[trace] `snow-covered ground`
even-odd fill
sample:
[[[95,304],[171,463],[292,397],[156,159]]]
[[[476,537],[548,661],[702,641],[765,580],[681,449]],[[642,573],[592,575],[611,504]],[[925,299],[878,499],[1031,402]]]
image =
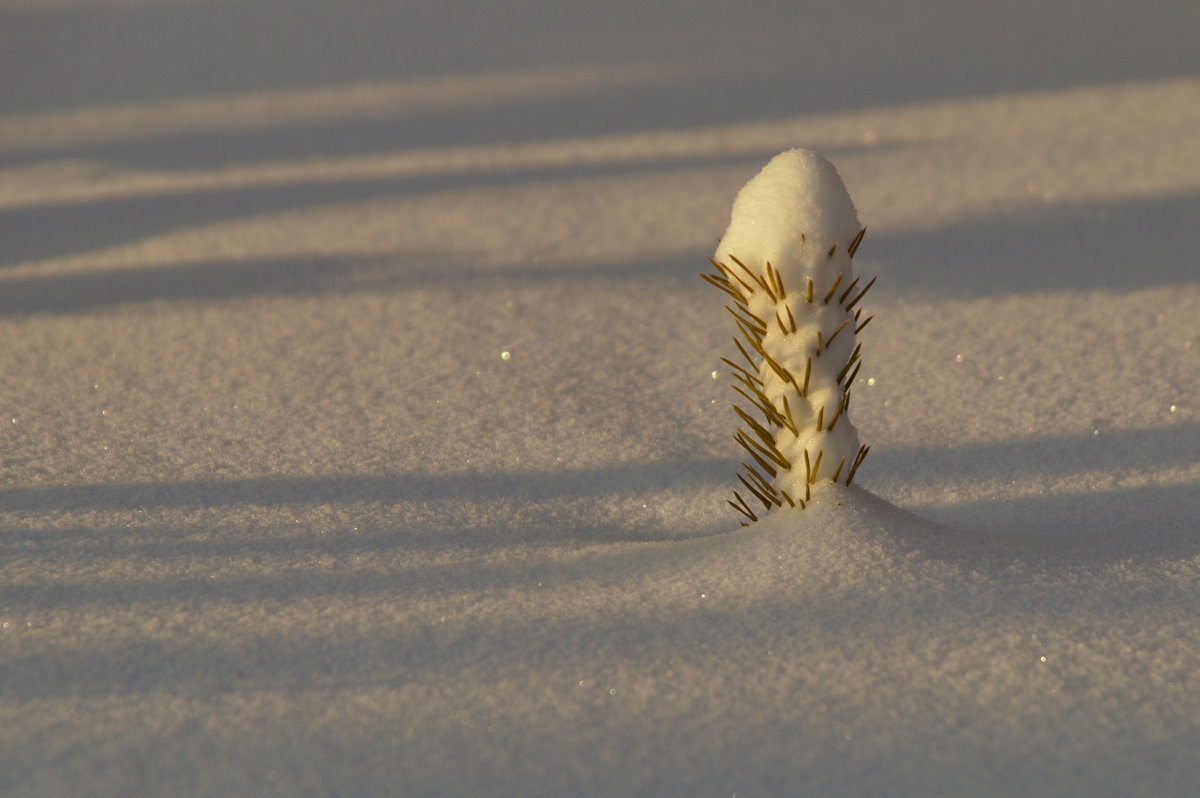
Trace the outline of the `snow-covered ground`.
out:
[[[0,795],[438,796],[1195,795],[1200,787],[1200,170],[1200,5],[1172,0],[816,3],[281,0],[0,0]],[[805,513],[778,514],[744,530],[727,504],[739,458],[723,365],[733,331],[716,292],[696,277],[728,223],[733,196],[779,150],[814,147],[837,165],[867,230],[856,273],[874,276],[852,418],[870,452],[851,489],[826,488]]]

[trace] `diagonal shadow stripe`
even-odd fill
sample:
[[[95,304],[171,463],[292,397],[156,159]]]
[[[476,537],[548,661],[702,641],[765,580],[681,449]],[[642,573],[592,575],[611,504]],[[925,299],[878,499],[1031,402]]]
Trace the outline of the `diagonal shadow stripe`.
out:
[[[591,497],[624,493],[636,494],[686,485],[727,483],[734,462],[720,457],[697,461],[687,460],[615,465],[570,471],[549,470],[523,472],[459,473],[444,475],[403,474],[394,476],[364,475],[300,477],[264,477],[233,480],[200,480],[9,488],[0,490],[0,510],[26,512],[47,512],[71,510],[132,510],[150,508],[196,508],[241,505],[270,505],[462,499],[488,500],[507,498],[543,499],[562,496]]]

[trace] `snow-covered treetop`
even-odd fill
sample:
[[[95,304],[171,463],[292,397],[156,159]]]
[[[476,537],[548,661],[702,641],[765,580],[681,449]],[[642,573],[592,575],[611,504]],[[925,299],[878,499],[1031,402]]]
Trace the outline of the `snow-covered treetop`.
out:
[[[853,278],[847,246],[862,228],[854,205],[835,167],[818,153],[805,149],[792,149],[776,156],[740,190],[733,205],[730,224],[717,252],[717,261],[723,261],[730,252],[747,263],[771,263],[791,286],[802,287],[807,276],[821,282],[820,277],[843,272],[844,286]],[[826,255],[834,243],[840,246],[832,259]]]
[[[873,281],[859,287],[851,262],[864,233],[853,204],[834,166],[815,152],[796,148],[776,156],[737,193],[729,226],[712,262],[718,273],[702,276],[733,301],[727,307],[741,336],[734,341],[739,358],[724,360],[733,369],[734,389],[746,405],[733,407],[743,425],[734,437],[748,455],[739,478],[749,495],[762,503],[766,511],[786,507],[804,509],[818,480],[850,484],[869,447],[863,446],[849,418],[850,390],[861,364],[857,334],[871,319],[858,304]],[[759,516],[737,491],[731,504],[752,522]]]

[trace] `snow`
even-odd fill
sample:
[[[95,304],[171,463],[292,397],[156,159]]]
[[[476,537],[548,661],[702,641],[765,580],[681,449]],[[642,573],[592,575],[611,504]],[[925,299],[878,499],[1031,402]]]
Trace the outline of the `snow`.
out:
[[[843,254],[861,227],[854,205],[834,165],[814,151],[795,148],[777,155],[739,191],[733,205],[730,225],[718,248],[718,257],[732,252],[748,262],[770,262],[781,271],[787,285],[801,288],[805,277],[829,277],[817,281],[828,285],[841,270],[840,263],[825,255],[833,244],[840,245]]]
[[[1195,795],[1200,734],[1200,492],[1196,252],[1200,251],[1200,94],[1195,9],[1177,2],[1015,3],[967,10],[932,2],[849,4],[611,3],[396,4],[195,0],[0,2],[0,498],[0,795],[123,795]],[[744,530],[727,505],[739,458],[722,372],[731,329],[717,291],[697,280],[738,192],[774,155],[800,146],[834,162],[868,232],[854,260],[857,275],[874,276],[852,416],[869,454],[851,488],[825,483],[804,513],[777,513]]]

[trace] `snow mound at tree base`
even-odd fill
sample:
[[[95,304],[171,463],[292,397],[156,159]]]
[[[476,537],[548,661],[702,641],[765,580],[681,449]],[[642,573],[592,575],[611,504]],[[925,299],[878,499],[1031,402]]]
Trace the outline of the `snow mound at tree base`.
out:
[[[809,510],[780,509],[744,528],[721,535],[687,541],[676,545],[687,546],[697,560],[714,557],[713,569],[730,575],[739,568],[753,570],[762,560],[782,564],[787,579],[797,581],[797,587],[807,590],[834,577],[842,584],[862,577],[866,571],[889,564],[888,580],[907,580],[906,569],[922,569],[927,562],[938,563],[942,575],[947,562],[976,567],[990,556],[1007,561],[1007,556],[997,549],[999,541],[989,535],[959,530],[923,519],[858,486],[821,482],[813,487]],[[747,585],[755,580],[750,572],[742,575]]]
[[[1152,785],[1154,794],[1178,794],[1191,777],[1183,760],[1149,768],[1138,752],[1161,741],[1194,738],[1198,701],[1187,661],[1195,641],[1195,585],[1161,563],[1066,556],[1015,538],[952,529],[923,520],[860,488],[824,484],[807,511],[776,513],[746,528],[690,540],[589,546],[541,563],[533,581],[497,592],[481,611],[497,614],[495,622],[441,630],[437,671],[456,673],[451,709],[500,706],[487,733],[431,717],[407,761],[417,794],[513,795],[524,784],[554,785],[549,794],[609,795],[786,794],[1114,794],[1113,785]],[[444,743],[447,734],[472,755],[468,768],[451,768]]]

